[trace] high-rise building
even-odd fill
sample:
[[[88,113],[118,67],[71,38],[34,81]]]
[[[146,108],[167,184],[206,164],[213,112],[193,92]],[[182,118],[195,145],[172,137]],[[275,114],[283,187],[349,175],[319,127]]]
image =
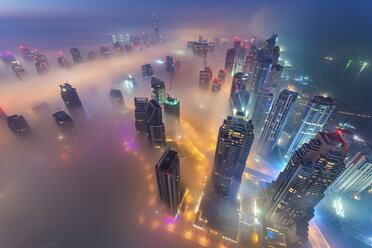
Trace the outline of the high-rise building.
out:
[[[165,116],[164,117],[167,128],[167,134],[169,134],[172,136],[176,137],[180,137],[180,101],[175,98],[171,97],[169,95],[164,103],[164,112]]]
[[[49,66],[48,61],[45,55],[41,54],[37,54],[34,56],[35,62],[35,66],[38,73],[41,74],[47,73],[49,69]]]
[[[214,54],[214,50],[215,46],[214,42],[208,42],[208,53],[212,54],[213,52]]]
[[[235,49],[233,48],[229,49],[228,49],[226,53],[225,66],[225,68],[224,68],[228,73],[232,73],[233,68],[234,64],[235,54]]]
[[[211,89],[212,93],[217,93],[221,91],[221,81],[217,80],[219,79],[213,78],[212,81],[212,87]]]
[[[181,200],[180,174],[180,162],[177,151],[171,150],[169,147],[164,153],[156,165],[155,170],[157,181],[160,197],[162,203],[166,208],[173,216],[177,214],[178,206]]]
[[[141,68],[142,73],[143,77],[152,77],[154,75],[152,66],[149,64],[144,64],[146,65],[142,65]]]
[[[117,42],[113,42],[113,48],[118,54],[122,54],[124,52],[124,48],[123,47],[120,43],[121,42],[115,41]]]
[[[258,51],[255,45],[251,45],[247,56],[246,56],[243,68],[243,72],[247,74],[248,76],[248,82],[251,82],[257,62],[257,59]]]
[[[16,60],[14,56],[11,52],[5,52],[7,53],[0,54],[0,58],[3,63],[6,64],[10,65],[15,62],[16,62]]]
[[[332,186],[331,189],[336,192],[348,194],[352,196],[359,195],[368,187],[372,184],[372,153],[369,149],[369,151],[358,152],[346,165],[346,170],[337,180]]]
[[[254,71],[252,75],[251,81],[250,83],[251,93],[256,96],[258,93],[259,88],[262,88],[266,83],[268,79],[269,73],[271,69],[272,65],[272,59],[271,59],[266,56],[265,55],[262,50],[260,50],[257,57],[257,62],[255,66]]]
[[[71,48],[71,53],[74,63],[80,63],[82,62],[82,58],[80,54],[80,52],[78,48]]]
[[[335,101],[331,97],[327,97],[319,96],[315,95],[308,103],[302,115],[301,127],[293,132],[293,133],[289,143],[289,147],[284,157],[288,161],[291,157],[295,150],[296,150],[302,146],[302,144],[309,142],[318,132],[322,130],[329,117],[332,113],[335,107]]]
[[[208,89],[209,88],[210,78],[210,73],[211,72],[203,70],[205,71],[200,71],[199,78],[199,87],[204,89]]]
[[[19,138],[23,138],[30,135],[32,131],[30,127],[25,119],[22,115],[14,115],[10,116],[7,116],[6,119],[8,126],[13,133]]]
[[[165,85],[164,81],[161,80],[155,77],[152,77],[151,80],[151,95],[152,99],[156,100],[156,102],[160,105],[161,105],[165,102],[166,98],[166,94]]]
[[[153,147],[158,148],[164,147],[166,144],[165,126],[162,120],[162,110],[159,104],[154,100],[150,100],[148,106],[148,108],[146,118],[147,132],[149,140]]]
[[[219,67],[218,73],[218,77],[217,79],[222,83],[224,83],[226,79],[226,70],[224,70],[220,68]]]
[[[86,117],[85,111],[75,88],[72,88],[71,84],[66,83],[62,85],[60,85],[61,91],[61,96],[67,108],[71,114],[71,115],[76,116],[73,118],[77,118],[81,119]]]
[[[211,80],[213,76],[213,72],[211,67],[207,67],[207,65],[204,70],[205,71],[209,73],[209,79]]]
[[[308,231],[308,222],[314,217],[314,208],[325,196],[325,192],[328,188],[342,173],[345,169],[345,165],[343,161],[346,156],[348,148],[338,132],[333,133],[319,132],[309,143],[305,143],[302,147],[295,152],[283,172],[280,173],[276,181],[271,184],[266,190],[267,194],[263,194],[263,216],[267,222],[286,232],[286,237],[289,243],[294,244],[295,247],[300,247],[307,241]]]
[[[174,73],[175,68],[174,65],[174,61],[172,56],[166,56],[166,61],[165,63],[167,72],[170,73]]]
[[[232,116],[227,116],[219,130],[212,174],[211,179],[213,191],[221,200],[228,199],[235,201],[240,187],[241,179],[245,166],[254,138],[252,122],[247,120],[243,112],[237,112]]]
[[[13,72],[16,74],[17,78],[21,80],[26,76],[26,72],[18,61],[13,63],[12,63],[11,67],[12,67]]]
[[[75,129],[74,123],[71,117],[63,111],[60,111],[53,114],[53,116],[57,125],[61,132],[65,134],[74,131]]]
[[[19,48],[22,55],[25,61],[25,62],[29,63],[33,63],[34,61],[34,56],[33,52],[29,49],[23,46],[20,46]]]
[[[233,113],[234,109],[237,111],[246,112],[250,96],[249,92],[246,90],[247,80],[247,74],[240,72],[239,73],[235,73],[233,79],[231,87],[230,96],[230,108]]]
[[[269,113],[272,103],[274,97],[271,91],[271,87],[265,86],[259,90],[257,100],[255,105],[253,109],[252,118],[253,123],[255,126],[256,133],[260,135],[265,123],[266,118]]]
[[[258,145],[257,149],[258,153],[262,155],[266,155],[270,153],[274,148],[282,132],[294,103],[296,101],[298,94],[297,92],[293,92],[287,89],[283,89],[276,98],[268,116],[261,136]]]
[[[134,98],[135,106],[135,126],[138,133],[142,132],[143,133],[147,131],[146,118],[148,106],[148,98],[140,98],[136,97]]]
[[[132,90],[137,88],[137,83],[134,77],[132,76],[134,75],[128,75],[127,79],[126,80],[125,79],[123,83],[123,87],[129,90]]]
[[[61,56],[57,58],[57,61],[60,67],[63,68],[69,68],[70,66],[70,64],[66,57],[65,58],[62,54]]]
[[[155,14],[153,15],[154,17],[154,21],[153,23],[155,35],[155,41],[158,43],[162,41],[161,37],[160,32],[159,24],[156,18],[155,19]]]
[[[244,63],[244,59],[246,51],[246,48],[243,42],[239,38],[235,37],[234,46],[235,53],[234,57],[234,61],[232,73],[234,74],[238,72],[242,72],[243,71]]]
[[[194,55],[199,56],[205,58],[207,57],[208,49],[208,43],[200,42],[193,42],[192,45],[193,45],[192,50]]]
[[[101,45],[99,48],[100,51],[103,57],[107,59],[108,58],[110,57],[110,53],[109,48],[105,45]]]
[[[96,56],[94,52],[89,52],[88,54],[88,58],[91,62],[92,61],[96,59]]]
[[[112,103],[115,109],[119,111],[119,112],[123,112],[125,109],[125,104],[123,96],[121,91],[117,89],[111,89],[110,92],[110,97],[112,101]]]
[[[284,67],[282,65],[278,64],[273,64],[273,65],[269,73],[268,79],[266,85],[272,87],[273,91],[273,94],[276,96],[280,88],[279,85],[279,81],[281,77],[283,70]]]

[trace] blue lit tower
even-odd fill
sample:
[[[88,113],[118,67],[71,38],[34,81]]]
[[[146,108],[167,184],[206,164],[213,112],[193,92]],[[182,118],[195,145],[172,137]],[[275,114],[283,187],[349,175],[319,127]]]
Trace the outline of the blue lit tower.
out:
[[[232,116],[228,116],[219,130],[212,174],[211,178],[212,188],[217,197],[222,200],[225,199],[229,199],[235,201],[240,187],[241,179],[245,166],[254,138],[252,122],[247,120],[243,112],[238,112]]]
[[[299,93],[290,91],[287,89],[283,89],[276,98],[269,114],[257,147],[257,152],[262,155],[266,155],[272,152],[280,136],[289,116],[289,114]]]
[[[335,107],[335,102],[333,98],[320,96],[315,95],[308,103],[303,112],[302,117],[301,125],[298,129],[293,132],[285,158],[288,161],[294,152],[296,150],[302,146],[302,144],[309,142],[317,133],[323,129],[323,127],[332,113]]]
[[[325,192],[342,173],[345,169],[344,159],[345,159],[348,149],[346,144],[338,132],[333,133],[319,132],[316,136],[307,143],[303,144],[293,155],[284,170],[279,175],[276,181],[267,188],[262,200],[263,204],[263,217],[269,223],[275,227],[286,232],[286,240],[294,247],[301,247],[307,241],[308,233],[308,224],[314,215],[314,208],[325,196]]]
[[[246,111],[250,95],[248,91],[246,90],[247,80],[247,74],[240,72],[239,73],[235,73],[233,79],[231,87],[230,96],[230,109],[232,113],[234,110],[244,112]]]
[[[269,113],[272,103],[274,97],[272,92],[271,87],[265,86],[259,90],[257,100],[255,105],[253,109],[252,118],[252,120],[255,126],[256,133],[260,135],[265,123],[266,118]]]

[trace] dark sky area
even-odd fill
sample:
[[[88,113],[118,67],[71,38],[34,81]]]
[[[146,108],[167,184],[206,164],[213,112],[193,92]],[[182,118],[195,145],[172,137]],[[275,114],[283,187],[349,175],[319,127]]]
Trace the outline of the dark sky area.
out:
[[[199,34],[212,30],[217,34],[225,36],[253,34],[268,36],[275,32],[279,34],[279,43],[285,47],[286,54],[291,63],[305,73],[312,76],[321,86],[339,96],[348,103],[368,111],[372,101],[369,96],[372,92],[372,72],[371,67],[372,50],[370,46],[372,39],[372,17],[370,13],[372,5],[371,1],[323,1],[319,0],[311,1],[213,1],[209,0],[199,1],[158,1],[148,0],[136,1],[98,0],[69,0],[59,1],[37,0],[1,0],[0,8],[0,51],[12,50],[21,45],[46,49],[56,49],[74,46],[92,45],[102,42],[108,42],[107,34],[112,32],[151,31],[152,13],[158,14],[162,32],[180,31],[185,28],[198,31],[191,32],[196,39]],[[369,63],[363,72],[358,76],[362,63],[352,63],[347,73],[342,73],[348,59],[358,58]],[[324,63],[324,57],[330,55],[336,57],[338,61],[331,63]]]

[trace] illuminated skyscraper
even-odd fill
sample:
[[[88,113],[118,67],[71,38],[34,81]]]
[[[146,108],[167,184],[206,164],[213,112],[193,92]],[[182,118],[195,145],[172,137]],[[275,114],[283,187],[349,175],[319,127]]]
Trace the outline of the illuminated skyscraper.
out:
[[[235,73],[233,79],[231,87],[230,96],[230,108],[232,113],[234,110],[244,112],[247,110],[247,106],[249,101],[250,94],[249,93],[246,89],[247,81],[247,74],[240,72],[239,73]]]
[[[248,55],[246,56],[243,68],[243,72],[247,74],[248,76],[248,81],[251,82],[254,72],[257,62],[257,57],[258,51],[256,47],[257,46],[252,45],[250,48],[248,52]]]
[[[160,148],[165,146],[166,144],[165,126],[162,120],[162,110],[159,104],[154,100],[150,100],[148,106],[146,117],[147,132],[149,140],[151,144],[154,148]]]
[[[143,77],[152,77],[154,75],[152,66],[150,64],[146,64],[141,66],[141,70]]]
[[[151,80],[151,90],[152,94],[151,95],[152,99],[156,100],[157,104],[158,102],[160,106],[161,105],[165,102],[166,98],[166,94],[164,81],[161,80],[155,77],[152,77]]]
[[[110,92],[110,97],[112,101],[112,103],[114,107],[117,111],[122,112],[125,110],[125,104],[123,96],[121,91],[116,89],[111,89]]]
[[[254,70],[250,83],[251,93],[256,96],[258,93],[259,88],[262,88],[266,83],[268,79],[269,73],[271,69],[272,65],[272,59],[266,57],[262,50],[260,50],[257,57],[257,63]]]
[[[36,54],[34,57],[35,61],[35,65],[36,69],[39,74],[43,74],[48,72],[49,68],[48,60],[47,60],[45,55],[41,54]]]
[[[217,80],[219,79],[213,78],[212,83],[212,87],[211,89],[212,93],[219,93],[221,90],[221,81]]]
[[[63,68],[69,68],[70,66],[70,64],[66,57],[65,58],[62,54],[61,56],[57,58],[57,61],[60,67]]]
[[[204,89],[208,89],[209,88],[210,78],[210,72],[208,71],[200,71],[199,78],[199,87]]]
[[[288,161],[294,152],[296,150],[302,146],[302,144],[309,142],[317,133],[323,129],[323,127],[335,108],[335,102],[333,98],[320,96],[315,95],[308,103],[302,115],[301,127],[293,132],[291,139],[289,143],[290,144],[287,152],[285,155],[285,159]]]
[[[170,146],[164,153],[158,162],[155,167],[157,181],[160,197],[162,203],[167,209],[171,215],[175,216],[177,213],[178,206],[181,200],[180,174],[180,161],[177,152],[170,149]]]
[[[276,64],[274,65],[273,65],[269,73],[268,79],[266,85],[272,87],[275,97],[279,90],[279,81],[281,77],[283,70],[284,67],[282,65]]]
[[[75,88],[72,88],[71,84],[66,83],[62,85],[60,85],[61,91],[61,96],[67,108],[71,114],[76,120],[76,118],[81,119],[86,117],[86,115],[84,109],[77,92]]]
[[[269,114],[259,141],[257,149],[258,153],[262,155],[266,155],[270,153],[274,148],[278,140],[287,121],[290,112],[293,106],[293,103],[297,100],[298,93],[290,91],[287,89],[283,89],[276,98]]]
[[[228,116],[219,130],[212,174],[211,180],[213,191],[217,196],[221,200],[227,199],[235,201],[238,193],[244,168],[254,139],[253,128],[252,122],[247,120],[243,112],[237,112],[232,116]]]
[[[226,54],[225,63],[225,67],[224,69],[229,73],[231,73],[233,69],[235,56],[235,50],[233,47],[232,49],[228,49]]]
[[[7,116],[6,119],[8,126],[13,133],[19,138],[23,138],[31,134],[31,129],[24,117],[21,115],[13,115],[11,116]]]
[[[344,160],[348,149],[344,141],[337,132],[331,133],[319,132],[309,143],[305,143],[302,147],[295,152],[283,172],[280,173],[276,181],[271,184],[263,195],[263,216],[266,220],[277,228],[286,232],[286,237],[289,243],[292,243],[294,247],[300,247],[307,241],[308,231],[308,224],[314,215],[314,207],[325,197],[324,193],[333,182],[341,175],[345,168]]]
[[[12,63],[11,67],[12,67],[13,72],[16,74],[17,78],[21,80],[26,76],[26,72],[18,61],[13,63]]]
[[[264,127],[266,118],[269,113],[272,103],[274,97],[271,91],[271,87],[264,87],[259,90],[257,100],[255,105],[253,109],[252,118],[253,123],[255,126],[256,133],[260,135],[263,127]]]
[[[146,118],[148,106],[148,98],[140,98],[136,97],[134,98],[135,106],[135,126],[138,133],[142,132],[142,133],[147,131]]]
[[[82,62],[82,58],[80,54],[80,52],[78,48],[71,48],[71,53],[74,63],[80,63]]]
[[[109,48],[105,45],[101,45],[99,48],[100,51],[103,57],[107,59],[108,58],[110,57],[110,53]]]
[[[73,121],[71,117],[63,111],[60,111],[53,114],[53,116],[57,125],[61,132],[65,134],[71,132],[75,130],[74,122]]]
[[[175,98],[173,98],[168,95],[167,99],[164,103],[164,117],[167,128],[167,134],[169,134],[172,136],[176,137],[180,137],[180,101]]]
[[[25,47],[21,46],[19,48],[22,55],[25,61],[25,62],[29,63],[33,63],[34,61],[34,56],[33,52],[29,49]]]
[[[340,176],[334,184],[332,184],[332,190],[336,192],[348,194],[352,196],[359,195],[368,187],[372,184],[372,153],[369,149],[369,151],[365,151],[357,153],[346,165],[346,169],[344,173]]]
[[[226,79],[226,70],[224,70],[220,68],[219,67],[218,73],[218,77],[217,79],[222,83],[224,83]]]
[[[124,49],[122,45],[117,41],[115,42],[113,42],[113,48],[117,53],[118,54],[122,54],[124,51]]]
[[[208,43],[200,42],[193,42],[192,46],[193,44],[192,50],[194,55],[199,56],[205,58],[207,57],[208,49]]]

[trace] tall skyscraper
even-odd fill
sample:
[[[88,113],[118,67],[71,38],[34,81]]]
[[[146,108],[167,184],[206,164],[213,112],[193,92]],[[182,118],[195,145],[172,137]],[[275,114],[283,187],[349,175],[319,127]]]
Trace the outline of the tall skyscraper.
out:
[[[13,115],[11,116],[7,116],[6,119],[8,126],[13,133],[19,138],[23,138],[30,135],[32,131],[29,125],[25,119],[22,115]]]
[[[174,73],[175,68],[174,65],[174,61],[172,56],[166,56],[166,61],[165,63],[167,72],[170,73]]]
[[[57,125],[61,132],[65,134],[74,131],[75,129],[74,123],[71,117],[63,111],[60,111],[53,114],[53,116]]]
[[[110,57],[110,53],[109,48],[105,45],[101,45],[99,48],[100,51],[103,57],[107,59],[108,58]]]
[[[11,67],[12,67],[13,72],[16,74],[17,78],[21,80],[26,76],[26,72],[18,61],[13,63],[12,63]]]
[[[57,58],[57,61],[60,67],[63,68],[69,68],[70,66],[70,64],[66,57],[64,57],[61,53],[61,56]]]
[[[269,113],[272,103],[274,97],[271,91],[271,87],[264,86],[263,88],[259,89],[257,100],[255,105],[253,109],[252,118],[253,123],[255,127],[256,133],[260,135],[263,127],[264,127],[266,118]]]
[[[229,49],[228,49],[226,53],[225,64],[225,68],[224,68],[227,72],[231,74],[233,69],[235,56],[235,49],[233,48]]]
[[[156,102],[160,105],[162,105],[165,101],[166,99],[165,82],[155,77],[152,77],[151,80],[151,95],[152,99],[156,100]]]
[[[243,68],[243,72],[247,74],[248,76],[248,82],[251,82],[257,62],[257,57],[258,51],[255,45],[251,45],[249,50],[248,53],[248,55],[246,56]]]
[[[273,64],[273,65],[269,73],[268,79],[266,85],[272,87],[272,91],[274,95],[275,96],[276,96],[280,88],[279,85],[279,81],[281,77],[283,70],[284,67],[281,65],[277,64]]]
[[[152,77],[154,75],[152,66],[150,64],[146,64],[141,66],[141,70],[143,77]]]
[[[25,61],[25,62],[29,63],[33,63],[34,61],[34,56],[33,52],[29,49],[23,46],[20,46],[19,48],[22,55]]]
[[[80,52],[78,48],[71,48],[71,53],[74,63],[80,63],[82,62],[82,58],[80,54]]]
[[[44,74],[48,72],[49,68],[49,64],[47,59],[45,55],[41,54],[36,54],[34,57],[35,61],[35,65],[36,69],[39,74]]]
[[[162,203],[167,209],[169,213],[173,216],[177,214],[177,210],[181,200],[180,177],[180,162],[177,151],[171,150],[169,146],[156,165],[155,170],[157,181],[160,197]]]
[[[165,116],[164,117],[167,128],[167,134],[171,134],[169,135],[174,136],[177,138],[180,137],[180,101],[175,98],[173,98],[168,95],[166,100],[164,103],[164,112]]]
[[[277,143],[278,140],[287,121],[290,112],[296,99],[299,93],[290,91],[287,89],[283,89],[276,98],[274,103],[268,116],[261,136],[258,144],[257,149],[258,153],[262,155],[266,155],[272,151]]]
[[[287,241],[296,247],[300,247],[307,241],[308,231],[308,222],[314,217],[314,207],[324,198],[324,194],[327,189],[342,173],[345,169],[345,165],[343,161],[346,156],[348,148],[338,132],[332,133],[319,132],[309,143],[305,143],[302,147],[295,152],[283,172],[280,173],[276,181],[271,184],[266,190],[267,194],[263,194],[263,216],[268,223],[286,232]]]
[[[205,58],[207,57],[208,49],[208,43],[200,42],[193,42],[192,45],[192,50],[194,55],[199,56]]]
[[[212,93],[219,93],[221,90],[221,81],[217,80],[219,79],[213,78],[212,83],[212,87],[211,89]]]
[[[75,88],[72,88],[71,84],[66,83],[62,85],[60,85],[61,91],[61,96],[67,108],[71,114],[71,115],[76,116],[73,118],[82,119],[86,117],[85,111]]]
[[[259,88],[262,88],[266,83],[268,79],[269,73],[271,69],[272,65],[272,59],[268,58],[263,52],[264,51],[260,50],[257,57],[257,63],[255,66],[254,72],[253,72],[251,80],[250,85],[251,90],[250,91],[253,95],[257,96]]]
[[[112,103],[114,107],[117,111],[122,113],[125,109],[125,104],[123,96],[121,91],[116,89],[111,89],[110,92],[110,97],[112,101]]]
[[[218,73],[218,78],[216,78],[220,81],[222,82],[220,83],[224,83],[226,79],[226,70],[220,69],[222,68],[219,68]]]
[[[372,153],[369,149],[369,151],[358,152],[346,165],[346,169],[344,173],[340,176],[334,184],[332,184],[332,190],[336,192],[348,194],[352,196],[361,194],[364,190],[372,184]]]
[[[139,133],[143,133],[147,131],[146,118],[148,106],[148,98],[140,98],[136,97],[134,98],[135,106],[135,126],[138,134]]]
[[[159,24],[155,16],[155,14],[153,14],[154,20],[153,24],[154,28],[155,36],[155,40],[157,43],[161,42],[161,38]]]
[[[166,144],[165,126],[162,120],[162,110],[159,104],[154,100],[150,100],[148,106],[148,108],[146,116],[147,134],[148,134],[149,140],[153,147],[158,148],[164,147]]]
[[[247,120],[243,112],[237,112],[232,116],[228,116],[219,130],[212,174],[211,178],[212,188],[217,197],[222,200],[227,199],[235,201],[240,187],[241,179],[245,166],[254,138],[252,122]]]
[[[88,54],[88,58],[91,62],[92,61],[96,59],[96,56],[94,52],[89,52]]]
[[[203,70],[205,71],[200,71],[199,78],[199,87],[203,89],[207,89],[209,88],[210,78],[210,73],[211,72]]]
[[[333,98],[320,96],[315,95],[308,103],[302,115],[301,126],[293,133],[289,143],[290,144],[286,154],[285,154],[284,158],[288,161],[294,152],[296,150],[302,146],[302,144],[309,142],[317,133],[323,129],[323,127],[335,108],[335,102]]]
[[[250,96],[249,92],[246,90],[247,80],[247,74],[240,72],[239,73],[235,73],[233,79],[231,87],[230,96],[230,108],[232,113],[234,110],[244,112],[246,111]]]

